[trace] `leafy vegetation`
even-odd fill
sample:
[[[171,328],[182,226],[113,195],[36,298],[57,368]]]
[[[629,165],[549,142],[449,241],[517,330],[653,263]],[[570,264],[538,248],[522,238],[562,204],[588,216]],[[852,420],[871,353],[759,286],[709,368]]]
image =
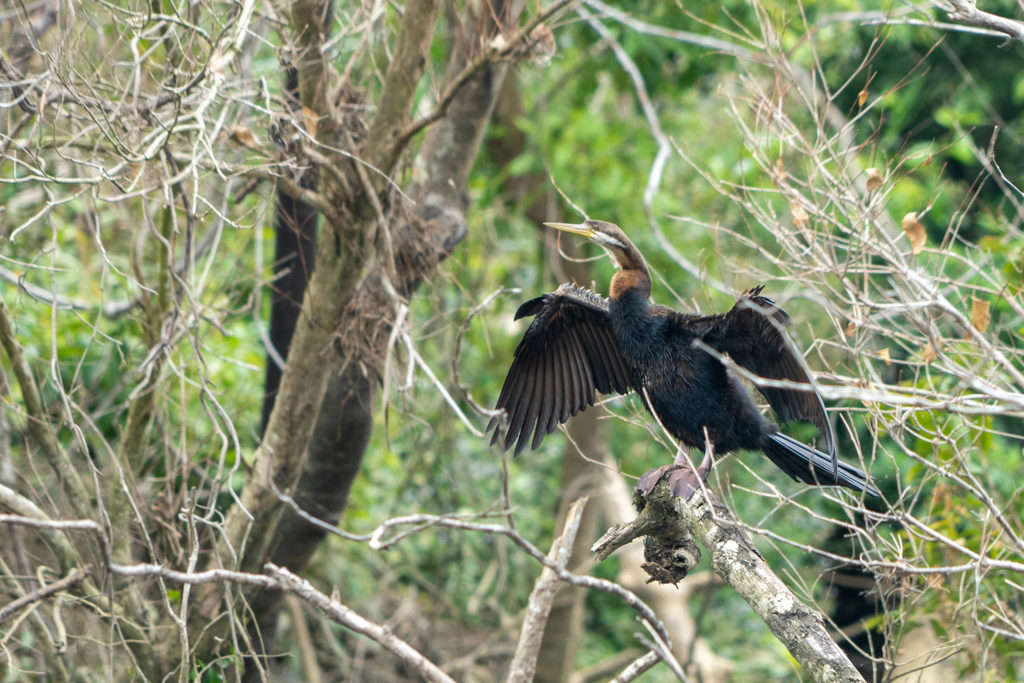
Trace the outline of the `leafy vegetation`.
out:
[[[1024,195],[1021,191],[1024,88],[1022,45],[1003,36],[956,30],[966,25],[935,10],[813,2],[668,4],[616,3],[632,24],[595,2],[548,22],[558,51],[547,66],[521,61],[508,70],[518,115],[495,114],[464,189],[466,235],[410,298],[373,393],[373,433],[338,527],[368,535],[387,519],[419,513],[514,524],[521,536],[545,550],[559,530],[564,458],[578,457],[559,434],[516,461],[504,461],[480,433],[487,420],[471,404],[492,405],[526,323],[512,320],[519,303],[565,278],[567,244],[539,230],[536,215],[575,221],[576,210],[623,225],[653,266],[656,300],[684,310],[723,310],[738,291],[762,282],[794,318],[793,337],[809,358],[839,427],[841,456],[872,471],[885,501],[861,501],[796,485],[744,453],[718,464],[711,481],[737,517],[759,533],[759,550],[799,596],[834,615],[853,599],[869,606],[848,632],[872,631],[876,675],[925,666],[979,680],[1019,679],[1024,625],[1022,433],[1024,429]],[[86,3],[87,26],[48,28],[32,56],[5,53],[0,159],[1,297],[14,328],[6,343],[0,468],[4,512],[25,516],[27,500],[51,520],[92,519],[112,543],[114,562],[190,571],[233,566],[226,521],[260,471],[260,415],[273,262],[275,179],[298,166],[273,141],[285,100],[278,57],[299,40],[283,28],[285,7],[260,6],[241,49],[221,44],[240,18],[225,5],[165,3],[120,9]],[[301,573],[318,588],[406,640],[461,681],[504,677],[539,565],[507,537],[430,525],[387,548],[330,535]],[[218,633],[231,648],[209,647],[196,632],[178,654],[176,618],[195,623],[204,591],[162,578],[96,574],[55,617],[34,606],[2,638],[6,681],[61,666],[61,677],[94,680],[155,674],[123,623],[151,617],[153,649],[181,680],[235,680],[244,666],[244,638]],[[308,607],[289,604],[280,619],[273,668],[296,677],[378,680],[416,677],[387,653]],[[690,596],[686,609],[708,649],[731,663],[734,681],[792,677],[797,664],[734,591],[714,585]],[[397,7],[338,7],[327,71],[360,95],[349,133],[362,141],[394,52],[402,20]],[[627,482],[674,454],[636,398],[608,401],[600,435]],[[13,527],[0,558],[5,604],[68,574],[58,543],[36,528]],[[574,669],[598,664],[637,645],[637,612],[614,595],[589,591]],[[412,106],[418,116],[437,105],[456,27],[442,14]],[[351,269],[360,281],[388,268],[386,240],[332,230],[325,217],[320,235],[347,235],[367,252]],[[78,532],[65,532],[83,565],[103,564],[101,543]],[[35,412],[8,341],[19,344],[42,394]],[[642,33],[644,26],[711,36],[736,51],[695,45],[683,36]],[[384,170],[404,193],[420,170],[404,158]],[[585,266],[597,291],[604,292],[612,267],[603,258]],[[4,35],[22,36],[39,9],[19,8]],[[859,570],[864,578],[853,598],[837,589],[837,574]],[[397,191],[384,189],[387,226],[404,219]],[[617,581],[622,561],[614,559],[578,571]],[[64,456],[48,453],[32,429],[38,423],[54,434]],[[167,94],[183,103],[171,116],[150,103]],[[987,11],[1013,18],[1017,4],[983,1]],[[899,650],[915,630],[933,650]],[[369,225],[370,204],[337,222]],[[417,134],[403,153],[416,158],[430,144]],[[906,225],[923,226],[924,244],[913,246]],[[667,667],[657,667],[644,680],[672,680]],[[59,621],[72,648],[55,647]],[[329,329],[331,354],[345,335]]]

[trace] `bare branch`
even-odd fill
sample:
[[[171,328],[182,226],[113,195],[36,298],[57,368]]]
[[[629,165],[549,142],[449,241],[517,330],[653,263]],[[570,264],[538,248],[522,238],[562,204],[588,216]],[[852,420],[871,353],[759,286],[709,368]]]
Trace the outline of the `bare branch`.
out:
[[[373,165],[387,172],[393,166],[402,146],[399,142],[400,132],[407,124],[412,108],[415,91],[428,62],[427,58],[441,2],[437,0],[413,0],[404,7],[401,27],[395,43],[395,51],[389,64],[375,117],[367,138],[366,149],[371,152]]]
[[[537,657],[542,644],[544,632],[560,582],[556,572],[545,566],[536,581],[527,606],[516,651],[509,668],[508,682],[513,683],[527,683],[533,680],[536,672]],[[558,569],[565,570],[571,557],[573,546],[588,498],[582,497],[573,502],[567,514],[562,532],[553,542],[547,557]]]
[[[272,564],[267,564],[264,571],[277,582],[280,587],[327,614],[332,620],[352,630],[373,640],[409,665],[425,679],[438,683],[453,683],[453,680],[432,662],[388,629],[368,620],[341,603],[328,597],[316,589],[307,581],[282,568]]]
[[[482,69],[488,65],[510,57],[531,41],[534,29],[553,17],[577,0],[556,0],[536,14],[527,24],[508,40],[503,40],[499,46],[494,44],[488,46],[445,86],[434,109],[426,115],[409,123],[397,137],[395,144],[399,150],[419,131],[442,118],[462,88]]]
[[[657,653],[652,651],[645,654],[638,658],[627,667],[617,676],[611,679],[609,683],[627,683],[635,680],[645,672],[652,668],[661,660]]]
[[[997,32],[1005,35],[1011,39],[1024,43],[1024,22],[1007,18],[977,9],[977,0],[944,0],[950,7],[946,10],[951,20],[973,27]]]
[[[44,599],[69,587],[79,582],[89,574],[91,568],[87,567],[76,569],[62,579],[36,589],[0,608],[0,624],[8,617],[24,607]]]
[[[695,536],[711,554],[714,571],[741,595],[810,675],[817,681],[838,681],[861,683],[863,679],[828,633],[821,615],[803,604],[774,573],[753,545],[752,537],[734,522],[732,515],[708,489],[697,491],[690,501],[673,496],[666,482],[661,480],[648,497],[637,496],[640,513],[634,521],[614,527],[591,548],[603,559],[617,548],[640,536],[647,536],[658,541],[657,556],[647,554],[652,566],[647,571],[657,580],[664,582],[679,581],[700,558],[680,551],[692,544]]]

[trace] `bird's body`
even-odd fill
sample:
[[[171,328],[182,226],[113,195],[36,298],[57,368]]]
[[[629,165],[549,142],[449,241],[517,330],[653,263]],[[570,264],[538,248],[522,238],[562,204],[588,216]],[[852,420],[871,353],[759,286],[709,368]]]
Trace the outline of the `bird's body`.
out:
[[[615,341],[645,405],[659,420],[668,432],[687,445],[701,450],[705,449],[705,429],[717,453],[726,453],[742,448],[759,448],[759,436],[770,428],[770,423],[761,415],[750,395],[720,361],[695,345],[716,321],[700,316],[686,316],[663,306],[648,305],[633,291],[624,298],[609,301],[609,315]]]
[[[770,300],[760,296],[760,287],[745,293],[728,313],[708,316],[678,312],[664,306],[650,303],[651,279],[641,254],[618,227],[598,220],[579,225],[547,224],[555,228],[587,236],[602,245],[620,269],[613,277],[607,301],[586,289],[569,284],[523,304],[515,317],[536,316],[519,346],[496,406],[509,414],[504,446],[516,445],[516,455],[529,443],[534,447],[568,417],[593,404],[595,393],[635,391],[667,431],[684,445],[704,451],[709,437],[714,454],[721,455],[737,450],[761,450],[791,477],[808,483],[842,486],[878,495],[864,473],[835,459],[834,437],[820,398],[812,389],[807,371],[782,330],[790,318]],[[707,348],[766,380],[785,380],[800,388],[767,385],[759,387],[783,422],[802,418],[815,424],[824,437],[829,456],[780,433],[777,426],[761,414],[748,390],[726,364]],[[492,444],[501,437],[496,429]]]

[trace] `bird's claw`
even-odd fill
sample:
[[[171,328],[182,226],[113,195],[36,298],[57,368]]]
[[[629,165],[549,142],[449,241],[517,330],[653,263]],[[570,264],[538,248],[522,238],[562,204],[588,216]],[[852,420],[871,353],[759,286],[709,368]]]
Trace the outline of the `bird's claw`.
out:
[[[674,465],[664,465],[651,470],[642,475],[635,488],[646,496],[650,494],[661,480],[665,478],[673,496],[688,499],[701,488],[701,474],[688,465],[672,464]]]
[[[638,481],[636,485],[635,490],[639,491],[646,496],[650,495],[654,488],[668,470],[676,466],[673,465],[662,465],[643,474]]]

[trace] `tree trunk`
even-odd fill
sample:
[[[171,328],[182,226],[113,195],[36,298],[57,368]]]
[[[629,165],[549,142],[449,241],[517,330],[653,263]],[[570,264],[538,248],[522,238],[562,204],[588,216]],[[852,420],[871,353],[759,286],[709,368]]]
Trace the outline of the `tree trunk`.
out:
[[[359,472],[372,429],[374,394],[381,375],[394,320],[396,301],[407,301],[423,281],[432,274],[465,235],[466,184],[506,70],[505,64],[493,64],[484,67],[461,89],[445,115],[428,130],[416,163],[424,179],[407,192],[416,202],[415,211],[392,222],[393,267],[382,273],[373,273],[363,278],[336,328],[342,332],[342,362],[326,370],[329,378],[325,397],[308,445],[305,466],[292,497],[304,510],[332,524],[341,519],[353,481]],[[295,571],[302,570],[327,533],[287,509],[270,561]],[[487,11],[482,18],[465,17],[462,29],[452,33],[461,37],[447,68],[448,79],[462,71],[493,31],[493,16],[506,16],[506,28],[514,26],[522,9],[520,3],[516,12]],[[251,604],[266,637],[272,632],[281,594],[264,592]]]
[[[566,681],[575,670],[576,654],[583,639],[583,622],[586,588],[566,586],[562,588],[551,611],[538,657],[535,681],[555,683]],[[556,528],[562,528],[569,505],[580,496],[593,496],[600,490],[603,480],[599,467],[583,458],[585,453],[590,458],[605,448],[603,431],[599,419],[603,411],[599,408],[592,408],[571,419],[567,425],[571,442],[566,444],[563,457],[562,482],[562,495]],[[581,565],[590,564],[592,555],[589,548],[597,534],[601,506],[591,504],[585,509],[572,550],[569,569],[575,571]]]

